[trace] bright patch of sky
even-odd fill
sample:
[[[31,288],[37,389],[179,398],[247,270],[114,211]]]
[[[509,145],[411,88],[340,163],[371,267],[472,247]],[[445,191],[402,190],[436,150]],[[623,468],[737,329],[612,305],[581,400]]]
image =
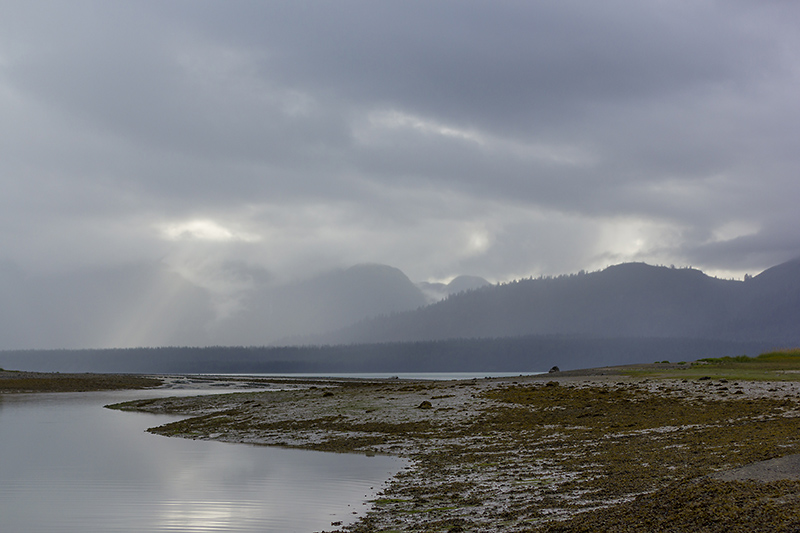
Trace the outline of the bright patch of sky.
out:
[[[167,239],[175,241],[185,240],[216,241],[224,242],[235,241],[256,242],[260,240],[259,235],[241,232],[235,232],[225,227],[221,224],[213,220],[207,219],[194,219],[189,221],[168,223],[161,224],[159,228],[163,236]]]

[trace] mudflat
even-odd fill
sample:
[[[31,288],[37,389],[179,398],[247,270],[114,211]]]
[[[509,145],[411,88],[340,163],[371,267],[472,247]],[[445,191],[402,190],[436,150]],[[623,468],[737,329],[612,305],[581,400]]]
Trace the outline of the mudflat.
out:
[[[79,392],[101,390],[128,389],[142,389],[160,386],[163,382],[161,378],[145,376],[120,374],[48,373],[13,371],[0,370],[0,393],[53,392]]]
[[[788,373],[756,380],[735,380],[682,364],[606,368],[518,377],[459,381],[358,380],[266,380],[278,390],[126,402],[113,408],[187,415],[186,419],[149,430],[162,435],[368,454],[394,454],[410,458],[411,466],[396,477],[374,503],[367,517],[344,529],[354,532],[441,532],[670,531],[800,531],[800,482],[796,476],[800,451],[800,384]]]

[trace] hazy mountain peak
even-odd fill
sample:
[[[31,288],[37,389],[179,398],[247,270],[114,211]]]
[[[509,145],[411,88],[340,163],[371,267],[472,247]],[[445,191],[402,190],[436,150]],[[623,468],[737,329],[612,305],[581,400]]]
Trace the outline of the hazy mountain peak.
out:
[[[343,273],[349,276],[361,277],[361,279],[370,279],[386,281],[390,280],[411,283],[408,277],[398,268],[383,264],[375,263],[359,263],[344,269]]]
[[[267,288],[251,292],[245,300],[240,312],[218,327],[217,334],[223,344],[263,345],[294,340],[344,327],[366,319],[398,312],[412,310],[425,305],[426,301],[421,291],[397,268],[381,264],[366,263],[329,271],[312,278],[287,285]]]
[[[479,288],[490,285],[488,281],[478,276],[462,275],[456,277],[447,284],[442,283],[422,282],[416,284],[426,297],[428,303],[431,304],[442,300],[452,295],[462,292]]]
[[[447,288],[450,294],[453,294],[464,291],[477,289],[491,284],[485,279],[478,276],[462,275],[455,278],[449,283],[447,284]]]

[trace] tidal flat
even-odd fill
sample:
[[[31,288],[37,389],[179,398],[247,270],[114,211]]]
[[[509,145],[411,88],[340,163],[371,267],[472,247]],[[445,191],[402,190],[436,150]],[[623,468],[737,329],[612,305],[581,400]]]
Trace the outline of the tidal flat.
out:
[[[163,380],[157,377],[127,374],[79,373],[54,373],[15,371],[0,369],[0,394],[5,393],[69,392],[80,392],[110,390],[139,389],[153,388],[163,385]]]
[[[688,365],[640,365],[533,376],[455,381],[355,380],[272,380],[273,385],[287,384],[286,390],[135,401],[111,406],[118,409],[185,415],[186,419],[148,430],[166,436],[292,447],[325,451],[399,455],[412,461],[373,503],[370,514],[344,529],[353,532],[474,532],[663,531],[794,531],[800,528],[800,474],[793,469],[769,480],[734,468],[800,453],[800,385],[791,374],[769,374],[758,380],[733,380],[710,375],[680,374]],[[734,477],[716,478],[716,472],[741,472]],[[642,377],[666,371],[667,378]]]

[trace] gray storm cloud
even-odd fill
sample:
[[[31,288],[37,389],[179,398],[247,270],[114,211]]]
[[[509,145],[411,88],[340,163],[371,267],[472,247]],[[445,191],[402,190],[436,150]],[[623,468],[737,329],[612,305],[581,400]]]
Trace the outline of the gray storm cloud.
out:
[[[752,273],[800,254],[800,238],[793,220],[800,191],[798,73],[798,5],[785,2],[409,2],[5,2],[0,9],[0,255],[23,271],[51,272],[161,259],[223,294],[244,290],[236,280],[223,280],[229,264],[245,264],[267,273],[273,283],[362,262],[390,263],[416,280],[445,279],[468,272],[492,280],[599,268],[621,261],[686,264],[728,277]]]

